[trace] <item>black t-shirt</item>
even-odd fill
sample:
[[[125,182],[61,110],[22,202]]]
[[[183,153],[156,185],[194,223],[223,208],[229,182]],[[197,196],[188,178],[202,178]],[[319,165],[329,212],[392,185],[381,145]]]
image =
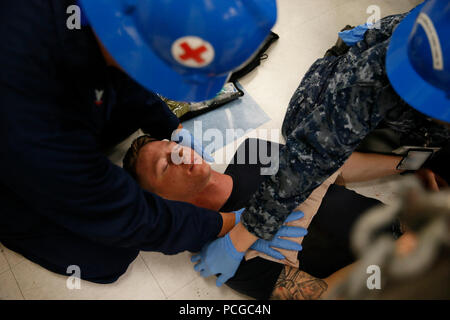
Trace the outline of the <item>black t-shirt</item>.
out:
[[[302,242],[303,250],[299,252],[300,269],[318,278],[324,278],[356,260],[350,249],[349,233],[357,217],[373,206],[380,204],[377,200],[365,197],[343,187],[335,185],[331,185],[323,200],[319,209],[308,229],[308,234]],[[255,152],[250,147],[252,139],[247,139],[238,149],[232,162],[227,168],[225,173],[233,178],[233,190],[228,200],[219,211],[228,212],[243,208],[267,177],[260,174],[261,168],[271,166],[261,164],[259,157],[255,164],[250,164],[249,151]],[[257,257],[248,261],[243,260],[234,277],[229,280],[226,284],[235,290],[256,299],[269,299],[284,265]],[[237,164],[238,154],[245,148],[245,164]],[[273,143],[259,140],[263,143],[267,143],[267,150],[270,151]],[[259,146],[257,142],[258,150],[259,155]]]

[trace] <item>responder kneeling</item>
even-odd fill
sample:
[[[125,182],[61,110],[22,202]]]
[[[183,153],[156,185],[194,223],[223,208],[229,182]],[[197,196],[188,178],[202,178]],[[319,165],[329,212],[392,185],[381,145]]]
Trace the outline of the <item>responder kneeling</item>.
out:
[[[321,59],[314,64],[291,101],[283,128],[288,143],[281,151],[279,173],[267,180],[258,177],[259,172],[247,164],[241,165],[232,163],[224,174],[214,172],[205,162],[195,160],[198,156],[183,147],[176,147],[169,141],[159,141],[145,135],[135,140],[124,161],[124,167],[143,187],[165,198],[187,202],[215,210],[235,210],[250,203],[229,235],[205,246],[199,255],[193,257],[193,262],[200,261],[194,268],[204,276],[218,275],[217,284],[227,283],[230,287],[255,298],[301,299],[318,298],[352,270],[329,260],[340,256],[341,250],[333,256],[333,250],[323,251],[315,267],[329,264],[335,273],[321,280],[296,267],[278,267],[260,260],[249,262],[243,260],[245,250],[265,247],[266,253],[286,264],[285,256],[269,247],[286,237],[294,237],[287,226],[271,225],[284,209],[289,214],[281,222],[292,222],[304,216],[299,212],[289,215],[311,192],[330,185],[328,174],[338,172],[344,182],[363,181],[388,175],[418,170],[418,174],[435,190],[447,186],[450,179],[448,168],[450,131],[448,127],[450,106],[446,94],[450,84],[436,81],[437,87],[430,85],[420,93],[428,98],[418,103],[407,95],[416,93],[412,84],[404,96],[405,101],[392,89],[405,79],[395,77],[408,72],[408,78],[418,85],[426,86],[427,82],[409,65],[407,50],[411,50],[420,57],[431,50],[419,28],[413,28],[419,13],[428,14],[442,34],[449,31],[435,15],[444,11],[449,17],[450,11],[441,9],[442,2],[432,0],[427,7],[420,6],[409,14],[391,16],[381,20],[381,30],[374,30],[346,55]],[[352,215],[358,215],[378,203],[331,186],[323,198],[323,205],[317,212],[318,219],[324,214],[330,222],[321,224],[331,230]],[[405,146],[418,145],[403,156],[358,153],[352,152],[372,129],[391,127]],[[406,61],[400,69],[388,70],[390,82],[384,64],[387,50],[388,64],[393,59]],[[260,241],[252,242],[256,237],[248,232],[245,228],[268,238],[273,231],[275,235],[271,243]],[[311,252],[303,250],[300,258],[302,267],[311,265]],[[174,153],[190,159],[179,166],[170,161]],[[345,199],[339,205],[325,210],[332,196]],[[338,89],[335,85],[340,78],[348,79],[348,83],[342,83]],[[330,64],[338,63],[333,74],[329,74]],[[433,69],[432,76],[449,71]],[[416,154],[434,155],[429,160]],[[408,235],[398,243],[404,246],[408,239]],[[342,228],[336,233],[346,233],[349,228]],[[403,44],[411,36],[410,46]],[[447,47],[444,57],[450,57]],[[291,245],[291,250],[299,250],[296,246]],[[353,66],[362,66],[363,72]],[[243,147],[246,153],[252,148]],[[317,80],[322,86],[317,89]],[[305,283],[312,285],[304,289]],[[257,210],[249,215],[249,210]],[[394,61],[395,68],[399,61]]]
[[[166,200],[141,188],[125,171],[111,163],[101,151],[120,142],[139,128],[159,139],[167,138],[183,144],[192,139],[163,101],[151,91],[175,100],[198,101],[211,99],[222,89],[230,73],[249,59],[265,40],[276,20],[275,0],[259,2],[223,1],[216,2],[143,0],[135,2],[126,2],[119,0],[103,1],[19,0],[2,3],[1,29],[6,30],[0,50],[0,70],[1,150],[7,151],[0,158],[0,241],[7,247],[48,269],[64,275],[69,265],[77,264],[82,271],[81,278],[105,284],[114,281],[125,272],[140,250],[157,251],[172,255],[187,250],[195,252],[208,242],[226,234],[235,221],[235,213],[221,213],[180,202]],[[81,30],[69,30],[66,25],[68,6],[81,4],[84,24]],[[212,34],[218,24],[229,32]],[[168,29],[166,21],[177,20],[176,28]],[[206,159],[211,159],[194,143],[195,150]],[[226,18],[222,12],[234,12]],[[185,12],[197,12],[189,16]]]
[[[434,165],[440,176],[449,181],[448,163],[449,159],[450,123],[450,44],[447,40],[450,33],[450,8],[447,0],[429,0],[417,7],[408,14],[387,17],[381,20],[381,28],[369,30],[363,39],[341,56],[329,56],[316,62],[307,73],[291,101],[282,127],[287,143],[280,153],[280,169],[277,174],[266,180],[252,198],[242,214],[240,221],[229,234],[205,246],[200,253],[191,259],[196,263],[194,269],[205,277],[221,273],[218,281],[219,285],[234,275],[246,251],[259,238],[271,240],[291,212],[310,195],[313,190],[341,167],[368,134],[376,128],[388,128],[395,133],[404,150],[408,150],[398,168],[404,170],[417,170],[429,159],[429,165]],[[432,160],[422,154],[435,155]],[[420,146],[415,149],[408,146]]]
[[[98,11],[99,2],[80,0],[87,23],[81,30],[68,30],[65,23],[67,5],[75,1],[40,1],[20,0],[4,4],[5,11],[12,13],[0,22],[7,32],[0,53],[0,106],[2,113],[2,150],[9,150],[0,159],[1,212],[0,241],[7,247],[54,272],[65,274],[68,265],[79,264],[84,279],[100,283],[114,282],[143,249],[171,254],[187,250],[201,253],[192,259],[198,263],[194,268],[204,276],[219,274],[218,285],[222,284],[234,274],[248,248],[253,247],[278,257],[271,247],[302,249],[291,241],[280,241],[279,237],[305,235],[305,230],[298,227],[280,229],[284,222],[301,218],[301,213],[292,213],[313,191],[342,166],[366,135],[383,121],[405,137],[412,137],[405,146],[423,139],[427,141],[427,147],[443,147],[449,140],[449,131],[443,126],[432,123],[429,117],[449,122],[450,62],[449,43],[440,41],[449,35],[449,10],[446,0],[431,0],[407,16],[386,19],[381,31],[371,30],[375,37],[368,37],[353,48],[351,54],[318,60],[294,96],[283,127],[287,142],[280,155],[280,171],[264,182],[249,201],[244,213],[223,213],[181,202],[164,199],[156,194],[142,189],[126,172],[110,163],[101,151],[121,141],[139,128],[157,139],[170,139],[193,148],[202,158],[209,158],[162,101],[151,90],[175,100],[201,101],[211,98],[222,88],[230,72],[248,60],[267,36],[276,19],[275,0],[253,2],[231,1],[212,3],[198,0],[172,3],[156,0],[142,0],[126,7],[123,1],[111,0]],[[174,17],[174,13],[197,12],[205,19],[197,25],[184,14]],[[209,33],[219,22],[225,30],[235,30],[236,37],[229,33]],[[326,75],[313,85],[310,80],[312,73]],[[167,30],[167,19],[176,19],[178,27]],[[390,42],[387,66],[388,80],[383,62]],[[225,18],[222,13],[231,10],[236,14]],[[395,34],[390,38],[390,33],[401,20]],[[437,33],[430,32],[430,21]]]

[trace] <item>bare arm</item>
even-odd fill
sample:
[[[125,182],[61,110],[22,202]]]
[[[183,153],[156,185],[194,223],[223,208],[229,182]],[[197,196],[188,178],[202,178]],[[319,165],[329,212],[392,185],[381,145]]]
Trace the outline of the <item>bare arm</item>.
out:
[[[355,272],[355,266],[361,262],[357,261],[341,269],[340,269],[328,277],[323,279],[316,278],[305,272],[296,268],[289,266],[284,267],[276,283],[270,299],[277,300],[308,300],[327,299],[328,294],[344,281],[346,281],[351,272]],[[419,245],[418,244],[416,235],[410,232],[405,232],[396,242],[396,255],[401,256],[406,256]]]
[[[227,213],[219,212],[222,218],[223,222],[221,230],[217,237],[222,237],[224,236],[234,228],[235,222],[235,214],[233,213]]]
[[[338,184],[344,184],[350,182],[357,182],[366,181],[383,177],[400,173],[403,171],[395,169],[403,157],[385,155],[354,152],[342,167],[342,172],[338,179]],[[238,251],[243,252],[247,250],[258,238],[251,233],[240,223],[234,227],[230,233],[230,238]]]
[[[282,271],[275,285],[271,298],[273,300],[313,300],[320,299],[324,293],[328,290],[328,285],[326,281],[314,277],[296,268],[285,266]]]
[[[342,167],[342,172],[338,179],[337,184],[346,184],[344,183],[366,181],[400,173],[403,171],[395,169],[403,157],[385,155],[354,152]],[[243,252],[247,250],[258,238],[251,233],[241,224],[236,225],[230,233],[230,238],[238,251]],[[219,236],[223,235],[222,231]]]
[[[358,182],[367,181],[384,177],[401,173],[402,171],[396,169],[402,158],[403,157],[397,156],[385,155],[379,154],[354,152],[342,167],[342,172],[339,180],[340,184],[343,184],[351,182]]]
[[[340,281],[344,280],[352,269],[354,265],[350,265],[337,271],[327,278],[323,279],[316,278],[301,270],[289,266],[285,266],[280,275],[275,285],[271,298],[273,300],[315,300],[323,298],[326,298],[327,293],[333,289]]]
[[[230,232],[230,238],[233,244],[238,251],[241,252],[247,251],[253,244],[255,242],[259,239],[258,238],[246,230],[242,223],[238,223]]]
[[[327,278],[323,279],[316,278],[301,270],[289,266],[285,266],[280,275],[277,281],[272,294],[271,299],[278,300],[314,300],[324,298],[326,299],[326,295],[340,282],[345,279],[353,268],[352,264],[335,272]],[[342,172],[339,178],[340,185],[350,182],[357,182],[366,181],[383,177],[400,173],[396,168],[402,157],[354,152],[347,161],[342,168]]]

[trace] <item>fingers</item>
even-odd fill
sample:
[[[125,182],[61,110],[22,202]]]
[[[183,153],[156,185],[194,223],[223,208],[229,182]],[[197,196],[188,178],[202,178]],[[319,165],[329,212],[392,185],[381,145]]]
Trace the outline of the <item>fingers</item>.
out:
[[[213,274],[206,266],[203,262],[199,262],[194,266],[194,270],[201,273],[200,274],[200,275],[205,278],[211,276]]]
[[[202,274],[206,268],[204,263],[205,262],[201,261],[201,257],[202,258],[200,254],[199,254],[191,257],[191,262],[195,262],[200,261],[194,266],[194,270],[201,273]]]
[[[272,247],[289,250],[300,251],[302,250],[302,246],[299,244],[295,242],[289,240],[277,238],[270,243],[271,248]]]
[[[276,259],[281,260],[285,259],[285,256],[283,255],[278,251],[270,247],[266,249],[264,253]]]
[[[202,143],[195,139],[193,135],[187,130],[183,128],[182,129],[178,129],[172,134],[171,141],[173,141],[181,145],[192,149],[205,160],[209,162],[214,162],[214,158],[202,148]]]
[[[184,129],[177,129],[172,135],[171,140],[181,145],[186,147],[193,148],[195,145],[195,140],[188,130]]]
[[[304,217],[304,213],[301,211],[296,211],[292,213],[286,218],[285,223],[287,223],[293,221],[298,220]]]
[[[171,141],[178,143],[180,143],[183,139],[183,131],[181,131],[185,129],[175,129],[177,130],[173,131],[171,138]]]
[[[423,183],[428,190],[435,191],[439,191],[443,188],[447,188],[448,187],[448,183],[441,177],[433,172],[432,170],[428,169],[422,169],[417,172],[418,176],[422,179]]]
[[[308,233],[306,229],[299,227],[286,226],[282,226],[278,232],[277,233],[275,237],[284,237],[295,238],[304,237]]]
[[[194,270],[198,272],[200,272],[204,270],[205,268],[203,263],[201,262],[197,263],[194,267]]]
[[[217,287],[221,287],[230,277],[224,276],[226,275],[220,274],[222,275],[219,275],[217,280],[216,281],[216,285]]]
[[[199,141],[192,137],[191,140],[192,138],[191,148],[195,150],[196,153],[200,155],[203,159],[209,162],[214,162],[214,159],[209,153],[205,152],[202,146],[202,142],[201,144]]]
[[[205,278],[206,278],[212,275],[212,273],[207,271],[208,270],[202,270],[201,272],[200,270],[200,275]]]
[[[251,246],[251,249],[268,255],[276,259],[282,260],[286,258],[278,251],[272,248],[271,247],[274,240],[269,242],[268,241],[259,239]]]
[[[435,174],[431,171],[427,171],[426,173],[426,177],[428,184],[429,189],[433,191],[438,191],[440,190],[438,184],[436,180]]]
[[[438,176],[434,174],[432,170],[426,169],[421,169],[416,173],[426,188],[431,191],[438,191],[440,190]]]
[[[215,162],[215,159],[208,153],[203,151],[202,154],[202,158],[208,162]]]

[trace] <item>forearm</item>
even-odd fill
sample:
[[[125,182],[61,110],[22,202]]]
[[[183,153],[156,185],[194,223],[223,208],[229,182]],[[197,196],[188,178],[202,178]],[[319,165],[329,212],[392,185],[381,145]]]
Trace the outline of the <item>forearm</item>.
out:
[[[226,213],[220,212],[220,214],[222,218],[223,224],[222,222],[222,227],[217,237],[222,237],[224,236],[234,228],[235,224],[235,214],[233,213]]]
[[[402,171],[396,169],[402,158],[403,157],[395,156],[378,154],[354,152],[342,167],[341,179],[342,178],[344,183],[358,182],[367,181],[384,177],[401,173]]]
[[[276,300],[306,300],[327,299],[327,296],[336,288],[349,278],[350,272],[357,272],[358,269],[355,268],[359,262],[357,261],[337,271],[326,278],[322,279],[316,278],[305,272],[296,268],[289,266],[284,267],[274,287],[272,294],[271,299]],[[396,255],[402,256],[408,254],[417,247],[417,239],[415,235],[409,232],[405,232],[396,242]]]
[[[255,235],[251,234],[243,225],[242,223],[238,223],[230,232],[230,237],[232,242],[236,249],[240,252],[244,252],[248,250],[258,239]]]
[[[309,300],[326,299],[327,294],[333,290],[338,284],[346,278],[351,270],[353,270],[354,265],[352,264],[337,271],[325,279],[320,279],[312,276],[304,271],[288,266],[284,267],[276,283],[270,299],[277,300]]]
[[[316,300],[321,298],[327,291],[329,287],[326,281],[322,279],[316,278],[301,270],[289,266],[285,266],[282,271],[275,285],[271,298],[273,300]]]
[[[279,169],[276,174],[265,181],[251,199],[241,219],[246,228],[261,239],[270,240],[278,230],[286,218],[298,205],[306,200],[313,190],[325,181],[331,175],[341,168],[364,138],[378,125],[388,111],[402,103],[392,90],[386,89],[388,81],[381,67],[384,63],[384,56],[388,43],[384,42],[372,47],[355,60],[352,56],[346,56],[339,60],[321,60],[315,74],[308,73],[291,101],[285,123],[289,127],[286,145],[279,152]],[[354,70],[367,70],[370,80],[362,73]],[[329,74],[332,67],[334,76]],[[342,84],[342,79],[350,80]],[[318,82],[322,90],[317,90]],[[364,99],[355,99],[355,97],[364,97]],[[366,85],[369,80],[372,85]],[[375,58],[369,60],[368,56]]]

